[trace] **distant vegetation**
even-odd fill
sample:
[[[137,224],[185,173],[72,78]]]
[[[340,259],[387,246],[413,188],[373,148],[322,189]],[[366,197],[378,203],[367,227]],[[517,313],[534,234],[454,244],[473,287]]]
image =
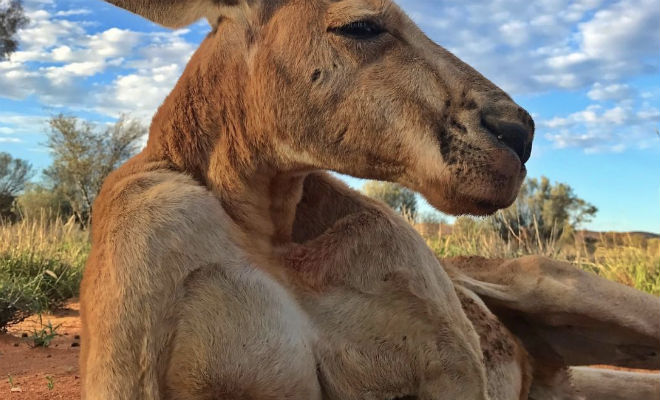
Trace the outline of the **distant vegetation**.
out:
[[[524,246],[529,246],[530,242],[540,245],[544,243],[554,243],[558,241],[571,241],[576,230],[592,219],[598,211],[596,207],[577,196],[569,185],[562,183],[552,183],[546,176],[539,179],[532,178],[526,180],[521,187],[518,197],[512,206],[495,214],[488,221],[499,234],[508,241],[513,241]]]
[[[13,217],[12,209],[14,202],[17,197],[25,188],[29,179],[33,176],[32,166],[24,160],[12,158],[8,153],[0,153],[0,216],[6,217]]]
[[[42,172],[41,179],[37,182],[28,182],[34,175],[31,164],[19,159],[13,159],[8,153],[0,153],[0,216],[5,220],[16,221],[22,219],[46,218],[52,220],[56,218],[67,220],[71,217],[85,229],[90,223],[92,205],[106,176],[135,153],[138,149],[140,139],[146,135],[146,127],[122,115],[117,122],[103,129],[72,116],[58,115],[51,118],[48,123],[47,140],[45,144],[51,155],[53,163]]]
[[[477,220],[464,217],[458,219],[452,226],[432,225],[420,223],[415,226],[426,239],[428,244],[439,258],[470,255],[476,255],[491,258],[514,258],[526,255],[542,255],[556,260],[569,262],[585,270],[593,272],[601,276],[656,295],[660,295],[660,238],[637,233],[600,233],[584,231],[577,231],[559,241],[539,239],[529,236],[523,240],[505,240],[489,220]]]

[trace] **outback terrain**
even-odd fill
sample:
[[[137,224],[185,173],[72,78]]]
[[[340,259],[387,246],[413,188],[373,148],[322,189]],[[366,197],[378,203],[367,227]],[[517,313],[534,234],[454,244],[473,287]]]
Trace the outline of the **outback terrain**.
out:
[[[75,299],[66,303],[63,308],[52,314],[42,315],[41,323],[36,315],[8,328],[7,333],[0,335],[0,374],[3,378],[0,388],[0,399],[80,399],[80,381],[78,370],[80,329],[79,308]],[[47,347],[35,346],[34,339],[35,333],[43,329],[42,325],[50,322],[55,328],[57,333]]]

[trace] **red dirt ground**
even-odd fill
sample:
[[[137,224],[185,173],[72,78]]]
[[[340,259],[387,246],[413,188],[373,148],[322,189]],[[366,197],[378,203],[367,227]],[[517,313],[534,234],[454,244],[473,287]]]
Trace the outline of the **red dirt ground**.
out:
[[[53,325],[62,324],[56,331],[62,335],[55,338],[48,348],[33,348],[29,337],[32,333],[33,329],[39,327],[39,321],[37,317],[32,317],[18,324],[11,326],[6,334],[0,334],[0,399],[16,400],[67,399],[80,399],[80,384],[78,362],[80,347],[80,333],[79,304],[75,301],[70,301],[63,310],[50,315],[43,315],[41,323],[46,324],[50,321]],[[52,376],[53,387],[49,390],[47,376]],[[13,383],[13,389],[9,382],[9,375]]]

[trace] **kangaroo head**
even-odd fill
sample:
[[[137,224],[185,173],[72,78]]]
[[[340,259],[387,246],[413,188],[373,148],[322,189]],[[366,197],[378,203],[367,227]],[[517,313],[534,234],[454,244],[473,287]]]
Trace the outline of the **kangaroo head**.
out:
[[[182,27],[204,16],[214,28],[191,60],[182,79],[188,86],[180,91],[174,107],[183,110],[181,120],[206,124],[202,132],[187,132],[202,137],[180,153],[181,164],[202,163],[202,174],[208,176],[220,168],[214,158],[219,154],[229,154],[236,164],[265,163],[281,171],[331,170],[363,178],[386,180],[400,183],[422,193],[437,209],[454,214],[489,214],[512,203],[526,174],[525,163],[530,155],[534,130],[532,118],[498,87],[430,39],[390,0],[114,0],[110,2],[168,27]],[[182,139],[170,140],[181,145]]]

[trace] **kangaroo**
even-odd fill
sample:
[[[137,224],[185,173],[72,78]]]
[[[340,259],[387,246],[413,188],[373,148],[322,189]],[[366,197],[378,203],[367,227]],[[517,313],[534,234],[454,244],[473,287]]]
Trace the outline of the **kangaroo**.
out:
[[[534,128],[532,118],[499,88],[431,40],[390,0],[111,0],[116,5],[173,29],[206,17],[213,28],[189,62],[181,78],[153,118],[146,148],[107,178],[92,210],[92,248],[81,287],[82,346],[81,361],[83,397],[91,399],[126,398],[318,399],[327,394],[317,371],[322,329],[302,298],[324,274],[294,261],[328,229],[348,229],[366,219],[385,230],[403,229],[398,218],[361,198],[347,200],[348,207],[305,207],[335,200],[306,193],[305,186],[345,190],[323,170],[401,183],[425,196],[434,207],[449,213],[489,214],[512,203],[526,174],[525,164],[531,151]],[[425,292],[440,309],[410,316],[422,326],[441,324],[445,334],[438,337],[424,363],[409,364],[410,358],[399,357],[398,368],[410,368],[410,379],[397,388],[358,387],[350,389],[368,399],[391,394],[431,399],[451,392],[464,399],[488,399],[479,339],[461,307],[448,275],[440,269],[431,276],[425,267],[406,278],[410,285],[433,286]],[[376,237],[371,245],[359,250],[371,255],[393,251]],[[400,247],[421,252],[416,237]],[[405,353],[419,362],[423,353]],[[433,314],[431,323],[421,320]]]

